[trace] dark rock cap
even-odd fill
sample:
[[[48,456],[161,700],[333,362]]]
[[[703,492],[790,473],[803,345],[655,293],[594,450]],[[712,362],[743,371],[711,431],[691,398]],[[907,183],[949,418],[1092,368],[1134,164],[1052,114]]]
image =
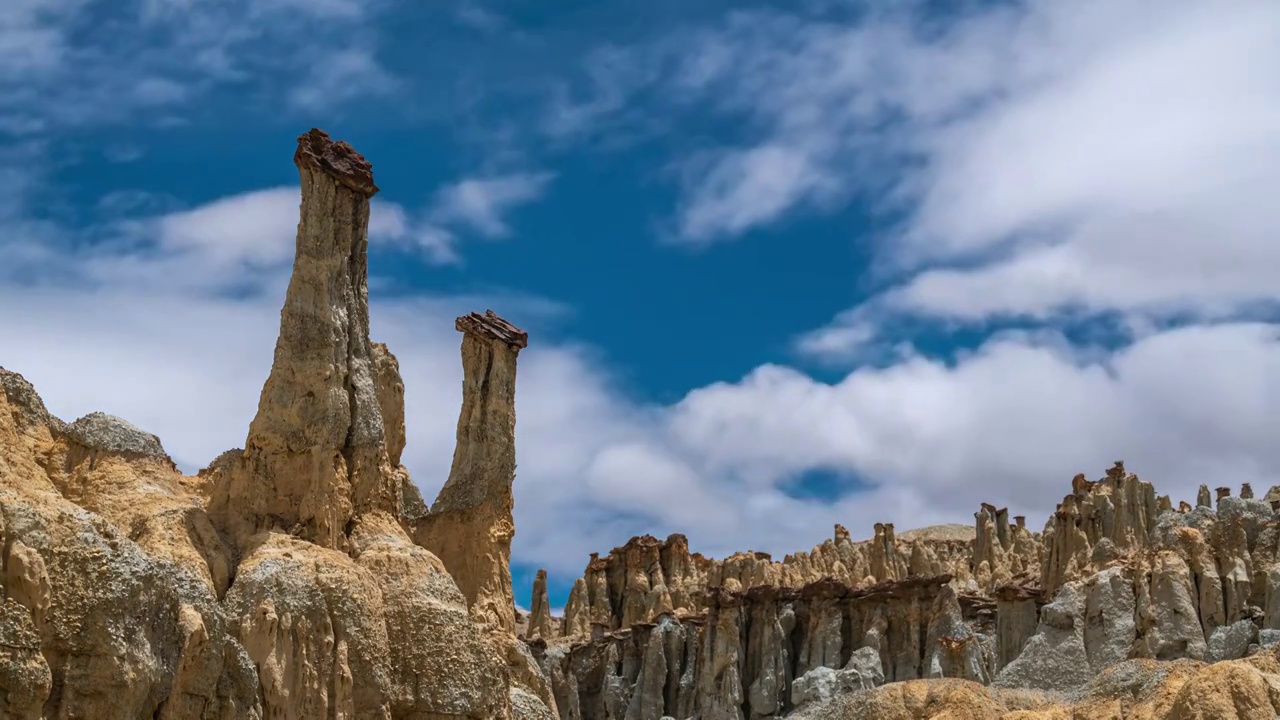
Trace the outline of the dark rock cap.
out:
[[[492,310],[486,310],[484,314],[473,312],[457,318],[454,327],[461,332],[473,334],[481,337],[503,341],[508,345],[517,349],[527,348],[528,334],[524,331],[495,314]]]
[[[325,131],[314,128],[298,137],[298,145],[294,158],[295,164],[300,168],[306,165],[317,168],[355,192],[371,197],[380,190],[373,182],[372,165],[348,143],[341,141],[333,141]]]

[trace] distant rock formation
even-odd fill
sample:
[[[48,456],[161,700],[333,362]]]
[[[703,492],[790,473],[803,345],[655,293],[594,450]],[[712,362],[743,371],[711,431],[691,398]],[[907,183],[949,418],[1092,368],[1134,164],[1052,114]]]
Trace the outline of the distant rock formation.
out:
[[[533,589],[529,621],[528,638],[553,637],[553,628],[547,589],[547,574],[545,570],[539,569],[536,574]]]
[[[720,562],[689,552],[684,536],[636,538],[604,557],[593,555],[583,577],[574,583],[559,636],[533,641],[546,674],[551,679],[562,718],[809,718],[812,705],[855,707],[835,700],[851,692],[869,698],[899,697],[867,688],[917,679],[954,679],[977,683],[978,706],[997,707],[1020,692],[1081,692],[1109,669],[1127,662],[1184,660],[1222,662],[1280,648],[1280,517],[1269,501],[1253,499],[1251,488],[1232,498],[1228,488],[1219,488],[1214,510],[1203,487],[1199,507],[1178,510],[1118,462],[1098,482],[1080,476],[1040,534],[1031,533],[1017,516],[1012,524],[1005,509],[984,503],[976,513],[973,530],[962,540],[954,530],[904,533],[877,523],[871,540],[856,543],[837,525],[833,538],[809,551],[775,561],[763,553],[740,553]],[[925,693],[971,685],[919,685]],[[1255,667],[1268,678],[1273,663]]]

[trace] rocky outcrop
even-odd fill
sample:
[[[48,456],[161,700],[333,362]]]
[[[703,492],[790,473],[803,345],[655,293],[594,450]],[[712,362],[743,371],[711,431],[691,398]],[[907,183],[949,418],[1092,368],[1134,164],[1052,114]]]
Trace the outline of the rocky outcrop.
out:
[[[545,678],[515,635],[483,631],[443,562],[409,537],[426,507],[404,498],[412,483],[398,459],[404,444],[403,386],[393,354],[369,341],[366,252],[369,197],[376,191],[369,164],[350,147],[314,129],[300,137],[295,159],[303,186],[295,265],[283,308],[277,351],[243,450],[226,451],[194,478],[181,476],[156,437],[109,415],[95,413],[69,424],[51,416],[27,381],[0,369],[0,717],[200,718],[494,719],[555,717],[556,710]]]
[[[515,388],[517,352],[528,344],[527,334],[489,311],[482,315],[475,313],[457,319],[456,328],[463,333],[462,356],[464,373],[462,410],[458,422],[456,449],[450,474],[426,517],[418,523],[414,539],[442,559],[462,591],[477,619],[509,633],[515,630],[515,610],[509,566],[510,548],[514,533],[512,488],[515,471]]]
[[[178,473],[154,437],[103,414],[68,425],[50,415],[31,386],[21,376],[0,369],[0,537],[3,601],[0,617],[0,716],[13,718],[72,717],[199,717],[200,708],[237,717],[264,717],[249,657],[229,633],[229,619],[219,602],[219,591],[226,588],[228,553],[209,524],[198,499],[185,493]]]

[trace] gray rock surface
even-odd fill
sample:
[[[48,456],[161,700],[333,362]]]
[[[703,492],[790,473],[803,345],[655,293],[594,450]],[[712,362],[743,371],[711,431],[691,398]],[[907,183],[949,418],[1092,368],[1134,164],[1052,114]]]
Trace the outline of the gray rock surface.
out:
[[[1245,657],[1251,644],[1257,639],[1258,631],[1253,622],[1249,620],[1241,620],[1227,626],[1221,626],[1214,628],[1208,642],[1208,651],[1205,659],[1209,662],[1216,662]]]
[[[817,702],[826,702],[841,693],[878,687],[884,683],[884,676],[879,655],[874,649],[864,647],[854,652],[844,669],[837,670],[827,667],[815,668],[804,675],[795,679],[791,693],[792,702],[797,706]]]
[[[80,418],[68,426],[66,432],[73,439],[88,448],[113,453],[127,453],[143,456],[168,459],[160,440],[157,436],[141,430],[123,419],[100,412],[95,412]]]
[[[1135,598],[1131,581],[1119,567],[1112,567],[1093,576],[1086,583],[1084,642],[1090,668],[1095,672],[1109,666],[1126,660],[1130,657],[1136,637],[1135,609]]]
[[[1280,629],[1267,629],[1258,630],[1258,643],[1261,648],[1270,648],[1280,643]]]
[[[1055,691],[1069,691],[1086,684],[1093,676],[1090,666],[1084,638],[1086,591],[1082,583],[1070,582],[1061,586],[1053,601],[1042,608],[1037,633],[1029,639],[1022,653],[999,673],[993,682],[997,687],[1022,688]]]

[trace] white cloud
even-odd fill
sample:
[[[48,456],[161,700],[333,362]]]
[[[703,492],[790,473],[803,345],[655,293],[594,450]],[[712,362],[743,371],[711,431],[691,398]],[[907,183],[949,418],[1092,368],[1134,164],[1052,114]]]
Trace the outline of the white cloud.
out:
[[[859,197],[903,219],[899,226],[862,240],[877,243],[879,274],[861,279],[884,294],[800,340],[800,348],[822,357],[848,355],[876,337],[877,328],[909,316],[979,323],[995,317],[1053,321],[1063,316],[1117,313],[1138,317],[1230,318],[1249,307],[1278,300],[1280,205],[1270,197],[1280,182],[1280,75],[1269,70],[1280,65],[1280,5],[1264,0],[1232,0],[1211,5],[1185,0],[1154,4],[1147,0],[1088,0],[1072,3],[1025,0],[970,8],[942,18],[917,2],[861,11],[856,19],[773,12],[734,13],[716,27],[676,31],[648,46],[604,50],[625,60],[591,67],[596,93],[574,108],[586,123],[632,122],[636,102],[669,114],[700,110],[729,123],[737,143],[704,150],[685,162],[678,216],[679,240],[701,244],[730,240],[800,212],[824,210]]]
[[[456,249],[456,236],[446,228],[417,218],[401,205],[376,198],[371,203],[369,234],[371,243],[385,243],[406,249],[420,251],[430,263],[440,265],[458,264],[462,260]]]
[[[212,290],[282,288],[293,257],[300,197],[297,187],[264,188],[221,198],[193,208],[170,209],[177,200],[141,192],[116,191],[97,203],[101,221],[86,238],[64,228],[41,227],[22,215],[39,180],[16,173],[0,176],[0,185],[9,189],[7,205],[0,206],[0,222],[8,231],[0,243],[0,258],[7,260],[1,275],[35,282],[49,273],[73,277],[97,287],[129,282],[147,286]],[[446,186],[433,207],[416,212],[394,202],[376,198],[372,199],[368,234],[372,245],[420,254],[428,262],[439,265],[459,264],[458,235],[445,224],[480,226],[509,232],[501,213],[537,197],[531,181],[515,176],[496,180],[466,181]]]
[[[695,242],[711,241],[727,233],[735,234],[776,219],[805,197],[820,198],[824,190],[833,188],[835,181],[822,167],[816,166],[805,150],[772,144],[718,155],[706,170],[693,170],[688,199],[680,217],[680,234],[683,239]]]
[[[294,254],[300,193],[295,187],[274,187],[227,196],[193,208],[152,212],[156,208],[166,208],[177,201],[144,193],[113,193],[97,203],[103,222],[85,233],[50,227],[39,233],[25,221],[10,220],[9,237],[0,241],[0,257],[8,259],[5,275],[31,285],[53,276],[64,281],[72,278],[96,288],[135,284],[145,287],[192,291],[261,291],[284,286]],[[370,244],[421,253],[430,263],[443,264],[458,263],[453,237],[447,230],[431,225],[396,203],[377,199],[372,203],[369,230]]]
[[[553,177],[552,173],[540,172],[465,179],[441,189],[436,196],[431,215],[438,223],[463,225],[485,237],[499,238],[508,236],[511,231],[503,216],[516,207],[538,199],[544,195],[546,187]]]
[[[164,250],[175,253],[193,252],[199,254],[202,261],[210,261],[217,265],[237,264],[244,262],[259,265],[275,265],[292,262],[300,196],[297,188],[279,187],[232,196],[192,209],[164,215],[157,220],[157,245]]]

